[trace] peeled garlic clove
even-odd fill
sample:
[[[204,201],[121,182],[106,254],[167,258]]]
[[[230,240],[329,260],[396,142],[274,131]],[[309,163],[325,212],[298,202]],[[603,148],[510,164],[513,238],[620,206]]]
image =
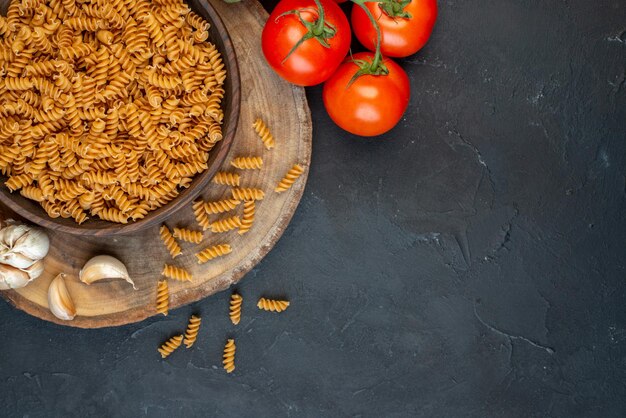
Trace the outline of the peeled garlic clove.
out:
[[[0,255],[0,263],[9,265],[16,268],[21,269],[26,269],[30,267],[34,264],[36,260],[33,260],[19,253],[12,252],[11,250]]]
[[[58,318],[64,320],[72,320],[76,315],[76,310],[66,285],[65,280],[65,273],[60,273],[51,281],[48,291],[48,303],[51,313]]]
[[[106,255],[101,255],[92,258],[85,264],[79,275],[80,280],[84,283],[89,284],[105,279],[124,279],[134,287],[132,288],[136,290],[135,285],[123,263],[114,257]]]
[[[21,270],[25,272],[29,275],[31,281],[37,278],[43,273],[44,269],[44,264],[43,260],[37,260],[33,265],[26,269]]]
[[[26,286],[29,282],[30,278],[28,273],[14,267],[4,264],[0,264],[0,290],[14,289],[19,288]]]
[[[43,259],[48,253],[50,244],[48,236],[41,228],[29,227],[29,231],[18,239],[13,245],[12,251],[23,255],[33,260]]]

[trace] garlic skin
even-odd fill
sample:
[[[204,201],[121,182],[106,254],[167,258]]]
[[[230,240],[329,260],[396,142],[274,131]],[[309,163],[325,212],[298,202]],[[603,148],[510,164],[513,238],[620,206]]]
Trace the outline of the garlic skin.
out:
[[[79,273],[79,279],[84,283],[89,285],[95,282],[106,279],[123,279],[132,285],[133,289],[137,290],[133,281],[130,277],[125,265],[121,261],[111,256],[105,255],[102,255],[91,258],[84,266]]]
[[[5,290],[23,287],[29,283],[31,279],[28,273],[14,267],[7,265],[0,264],[0,290]]]
[[[43,229],[20,223],[10,219],[0,222],[0,267],[4,278],[0,284],[0,290],[11,289],[22,287],[41,275],[43,271],[43,259],[49,251],[50,243],[48,236]]]
[[[60,273],[51,281],[48,291],[48,305],[50,310],[53,315],[62,320],[73,320],[76,315],[76,311],[74,303],[70,295],[65,282],[65,273]]]
[[[8,265],[17,268],[21,269],[25,269],[31,267],[36,261],[25,256],[19,253],[11,252],[10,250],[0,255],[0,263]]]
[[[36,260],[43,259],[47,254],[49,250],[50,244],[48,236],[42,229],[38,228],[30,227],[30,230],[14,242],[13,247],[13,251],[31,259]]]

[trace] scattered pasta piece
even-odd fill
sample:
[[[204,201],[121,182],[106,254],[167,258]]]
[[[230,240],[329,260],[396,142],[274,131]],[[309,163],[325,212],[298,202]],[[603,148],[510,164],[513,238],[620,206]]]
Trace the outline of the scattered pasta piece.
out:
[[[240,204],[240,200],[234,199],[226,199],[218,201],[212,201],[204,202],[204,207],[205,211],[209,214],[217,214],[230,211],[236,208]]]
[[[156,308],[157,312],[167,316],[169,311],[169,290],[167,281],[163,280],[158,282],[157,289]]]
[[[191,281],[192,277],[191,273],[184,269],[176,266],[165,264],[162,273],[162,275],[168,278],[180,281]]]
[[[196,341],[199,330],[201,323],[201,318],[195,315],[192,315],[189,321],[184,337],[184,343],[186,346],[186,348],[191,348]]]
[[[234,199],[246,201],[259,200],[263,200],[265,194],[262,190],[255,188],[232,188],[231,192]]]
[[[271,149],[275,146],[275,142],[273,137],[268,128],[264,122],[261,118],[257,118],[253,125],[253,127],[267,149]]]
[[[231,186],[235,187],[240,185],[240,174],[236,173],[226,172],[219,172],[215,174],[211,182],[218,184]]]
[[[223,362],[224,368],[227,373],[232,373],[235,369],[235,357],[236,347],[234,339],[229,339],[224,349],[223,356]]]
[[[172,234],[166,225],[162,225],[160,229],[160,237],[163,243],[164,243],[172,258],[175,258],[181,254],[182,254],[182,250],[172,235]]]
[[[199,253],[195,254],[198,260],[198,264],[202,264],[208,262],[208,261],[217,257],[223,256],[232,252],[231,246],[228,244],[219,244],[214,246],[205,249]]]
[[[158,352],[161,354],[162,358],[165,358],[172,354],[177,348],[179,348],[183,340],[183,336],[182,334],[171,338],[163,344],[158,348]]]
[[[263,298],[260,298],[257,305],[259,309],[274,312],[281,312],[285,310],[289,307],[290,303],[289,301],[275,300]]]
[[[238,294],[231,294],[230,305],[230,311],[229,315],[232,323],[235,325],[239,324],[241,317],[241,307],[243,302],[243,298]]]
[[[210,225],[210,220],[204,206],[204,202],[200,201],[196,201],[193,205],[193,210],[197,223],[202,227],[203,231],[209,229]]]
[[[293,184],[304,172],[304,168],[298,164],[294,164],[293,166],[279,182],[275,189],[276,192],[283,192],[288,190]]]
[[[202,241],[203,237],[203,233],[200,231],[195,231],[184,228],[178,228],[174,227],[173,237],[191,243],[198,244]]]
[[[241,221],[239,216],[233,216],[227,218],[218,220],[210,224],[212,232],[216,233],[220,233],[227,232],[234,229],[241,227]]]
[[[255,215],[255,201],[245,201],[244,204],[243,216],[242,216],[240,225],[238,233],[241,235],[247,233],[250,229],[254,221]]]
[[[263,159],[258,156],[249,156],[247,157],[237,157],[231,161],[231,165],[239,169],[261,169],[263,165]]]

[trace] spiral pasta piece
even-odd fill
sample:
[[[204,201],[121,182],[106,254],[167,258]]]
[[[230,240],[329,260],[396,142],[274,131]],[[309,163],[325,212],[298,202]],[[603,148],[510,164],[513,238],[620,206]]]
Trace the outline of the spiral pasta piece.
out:
[[[158,348],[158,351],[161,355],[163,359],[168,357],[170,355],[177,349],[179,348],[183,340],[184,336],[182,334],[171,338]]]
[[[235,293],[231,295],[230,301],[230,305],[229,316],[233,324],[236,325],[240,323],[243,299],[241,295]]]
[[[198,264],[202,264],[207,262],[212,259],[223,256],[232,252],[231,246],[228,244],[219,244],[214,246],[206,248],[202,251],[196,254],[198,260]]]
[[[182,254],[182,249],[175,240],[170,230],[166,225],[162,225],[159,231],[161,239],[173,259]]]
[[[192,275],[186,270],[180,267],[175,266],[167,264],[165,264],[162,273],[162,275],[168,278],[180,281],[192,281]]]
[[[289,307],[290,303],[289,301],[260,298],[257,305],[258,309],[274,312],[281,312],[285,310]]]
[[[275,192],[281,193],[288,190],[294,183],[304,172],[304,168],[298,164],[294,164],[292,167],[278,183],[275,189]]]
[[[241,220],[238,232],[241,236],[246,233],[251,229],[255,216],[255,205],[256,207],[255,201],[245,201],[244,204],[243,214]]]
[[[217,214],[227,212],[232,210],[236,208],[240,204],[240,200],[234,199],[226,199],[218,201],[211,201],[203,202],[203,209],[209,214]]]
[[[253,123],[253,127],[256,132],[262,141],[264,145],[268,150],[272,149],[275,145],[275,141],[267,126],[261,118],[257,118],[255,122]]]
[[[232,160],[231,165],[239,169],[261,169],[263,165],[263,159],[258,156],[250,156],[248,157],[238,157]]]
[[[190,318],[187,328],[184,335],[184,343],[187,348],[191,348],[196,341],[199,330],[201,323],[201,318],[193,314]]]
[[[200,201],[196,201],[192,206],[195,218],[199,225],[202,227],[203,231],[210,228],[210,220],[207,212],[204,207],[204,202]]]
[[[240,174],[236,173],[226,172],[219,172],[215,174],[212,180],[214,183],[223,185],[234,186],[240,186]]]
[[[158,282],[157,286],[156,309],[157,312],[165,316],[167,316],[169,312],[169,289],[167,281],[163,280]]]
[[[231,191],[233,199],[245,201],[263,200],[265,194],[262,190],[255,188],[233,188]]]
[[[232,373],[235,369],[235,359],[236,347],[234,339],[228,339],[224,349],[223,356],[223,366],[227,373]]]
[[[235,215],[227,218],[221,219],[211,223],[210,225],[212,232],[216,233],[220,233],[227,232],[234,229],[241,227],[241,221],[239,217]]]
[[[195,231],[184,228],[177,228],[175,227],[173,231],[173,237],[178,239],[192,243],[198,244],[202,241],[203,237],[203,233],[200,231]]]

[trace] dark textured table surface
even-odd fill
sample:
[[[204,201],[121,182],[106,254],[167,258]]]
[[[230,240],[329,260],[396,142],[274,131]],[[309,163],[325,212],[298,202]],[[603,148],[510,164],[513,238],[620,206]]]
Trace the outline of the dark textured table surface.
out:
[[[0,394],[2,416],[131,416],[229,416],[622,417],[626,415],[626,157],[626,3],[622,0],[442,0],[438,23],[428,47],[402,64],[411,77],[413,95],[409,109],[399,127],[381,139],[363,140],[349,136],[333,125],[322,108],[320,88],[311,88],[308,95],[314,121],[314,156],[306,193],[289,229],[269,256],[237,286],[247,302],[241,325],[233,328],[226,315],[229,291],[173,312],[169,316],[115,329],[79,330],[44,323],[0,302]],[[175,330],[182,328],[192,312],[202,313],[204,320],[197,345],[162,361],[154,348]],[[283,315],[266,314],[252,306],[260,295],[286,295],[293,303]],[[221,353],[226,338],[234,336],[238,344],[236,372],[229,376],[221,369]]]

